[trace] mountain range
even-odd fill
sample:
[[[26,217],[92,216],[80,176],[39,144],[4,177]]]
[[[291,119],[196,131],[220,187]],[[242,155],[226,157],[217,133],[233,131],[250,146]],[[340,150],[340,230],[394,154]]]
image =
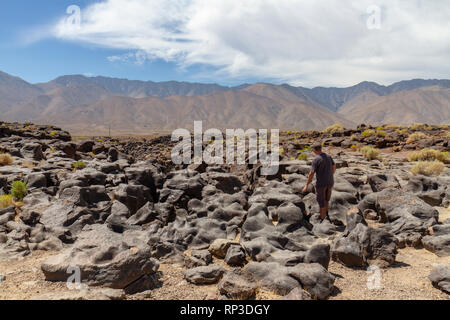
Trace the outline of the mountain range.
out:
[[[46,83],[31,84],[19,78],[0,72],[0,120],[52,124],[63,127],[75,134],[101,134],[110,131],[120,134],[144,134],[172,130],[178,128],[192,128],[194,120],[202,120],[205,128],[278,128],[286,130],[322,129],[337,122],[351,128],[360,123],[374,124],[395,124],[406,125],[416,123],[439,124],[450,124],[450,80],[425,80],[419,79],[399,82],[386,87],[373,82],[364,82],[348,88],[307,88],[265,83],[247,84],[235,87],[185,82],[157,82],[74,75],[63,76]]]

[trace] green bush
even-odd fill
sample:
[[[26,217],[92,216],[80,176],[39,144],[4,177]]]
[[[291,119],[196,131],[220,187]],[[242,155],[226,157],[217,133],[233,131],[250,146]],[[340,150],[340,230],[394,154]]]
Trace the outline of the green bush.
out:
[[[365,146],[361,148],[359,150],[364,157],[369,160],[379,159],[380,157],[380,150],[377,149],[371,146]]]
[[[14,181],[12,185],[11,192],[11,194],[14,198],[15,199],[19,201],[22,201],[25,196],[27,192],[27,184],[21,181]]]
[[[85,162],[81,161],[78,161],[74,163],[73,162],[72,167],[76,170],[82,170],[86,168],[86,166]]]
[[[297,160],[308,161],[308,157],[307,154],[303,153],[299,155],[297,159]]]
[[[375,135],[375,130],[366,130],[362,132],[361,135],[363,138],[367,138],[372,136]]]
[[[435,160],[436,161],[421,161],[416,163],[412,166],[411,171],[414,175],[418,175],[419,174],[427,176],[437,176],[441,174],[444,171],[445,167],[443,163],[439,161]]]

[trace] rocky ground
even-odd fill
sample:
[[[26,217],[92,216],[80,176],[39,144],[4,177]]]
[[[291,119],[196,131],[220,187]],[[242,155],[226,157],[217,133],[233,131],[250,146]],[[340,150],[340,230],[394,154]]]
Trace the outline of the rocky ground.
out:
[[[0,153],[10,154],[13,162],[0,165],[0,194],[10,194],[13,181],[25,181],[28,187],[24,199],[17,199],[0,210],[0,299],[449,299],[450,285],[450,171],[447,164],[440,176],[414,176],[407,158],[411,151],[432,148],[445,154],[450,150],[447,127],[426,126],[373,128],[362,126],[355,130],[338,129],[327,132],[286,132],[281,135],[281,163],[279,172],[271,177],[260,176],[261,166],[210,166],[204,165],[174,166],[170,159],[172,144],[169,136],[97,138],[74,137],[58,128],[28,124],[0,123]],[[320,223],[313,187],[302,195],[312,156],[307,146],[318,140],[324,141],[325,151],[332,155],[338,166],[330,211],[331,222]],[[363,145],[373,145],[381,150],[380,159],[366,160],[357,149]],[[77,274],[81,282],[81,290],[69,290],[66,286],[76,284]],[[419,139],[407,139],[417,132],[424,133]]]

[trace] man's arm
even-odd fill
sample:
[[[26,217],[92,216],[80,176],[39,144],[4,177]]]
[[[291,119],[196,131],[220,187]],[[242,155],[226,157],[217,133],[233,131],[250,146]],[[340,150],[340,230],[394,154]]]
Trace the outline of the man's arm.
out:
[[[337,169],[336,164],[334,164],[333,167],[333,174],[335,174]]]
[[[311,171],[309,174],[308,178],[307,183],[303,190],[303,193],[306,193],[308,188],[312,181],[314,177],[315,173],[316,172]]]

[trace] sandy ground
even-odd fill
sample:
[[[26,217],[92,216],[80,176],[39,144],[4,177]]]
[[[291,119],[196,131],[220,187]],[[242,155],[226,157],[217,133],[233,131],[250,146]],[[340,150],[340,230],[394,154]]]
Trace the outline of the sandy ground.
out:
[[[407,248],[399,251],[396,264],[392,267],[384,270],[380,270],[380,287],[370,290],[367,283],[376,273],[369,273],[365,270],[360,270],[347,268],[337,263],[331,262],[329,270],[336,278],[336,290],[330,298],[332,300],[413,300],[417,299],[430,300],[450,300],[450,296],[433,287],[427,277],[435,265],[445,263],[450,264],[450,257],[440,258],[424,249],[418,250],[411,248]],[[56,253],[48,252],[36,252],[32,255],[22,260],[6,262],[0,262],[0,274],[7,277],[0,285],[0,300],[25,300],[47,293],[62,293],[68,291],[64,283],[56,283],[46,282],[40,268],[41,261]],[[217,299],[219,296],[216,285],[204,286],[195,286],[188,283],[183,279],[183,266],[162,264],[160,270],[161,274],[162,286],[145,295],[131,296],[127,298],[132,299],[171,300],[194,300]],[[263,291],[258,294],[257,299],[278,299],[281,297],[269,292]],[[376,284],[376,282],[369,282],[369,285]]]
[[[407,248],[399,250],[395,264],[389,268],[371,272],[361,269],[351,269],[334,262],[330,263],[329,271],[336,277],[335,291],[329,299],[337,300],[450,300],[450,296],[433,287],[428,277],[435,265],[442,264],[450,264],[450,257],[439,257],[424,249]],[[0,274],[7,278],[0,283],[0,300],[26,300],[47,293],[59,294],[68,291],[65,283],[54,283],[46,281],[40,267],[41,263],[57,252],[46,252],[36,251],[32,255],[20,260],[6,261],[0,262]],[[160,268],[160,278],[163,286],[143,295],[131,296],[127,299],[176,300],[195,300],[218,299],[217,285],[203,286],[196,286],[186,282],[182,273],[185,267],[174,264],[162,264]],[[261,291],[256,298],[266,300],[281,298],[271,292]],[[440,209],[440,221],[450,218],[450,209]],[[221,264],[227,269],[231,269],[220,260],[213,261]],[[370,280],[376,279],[379,274],[379,283]]]

